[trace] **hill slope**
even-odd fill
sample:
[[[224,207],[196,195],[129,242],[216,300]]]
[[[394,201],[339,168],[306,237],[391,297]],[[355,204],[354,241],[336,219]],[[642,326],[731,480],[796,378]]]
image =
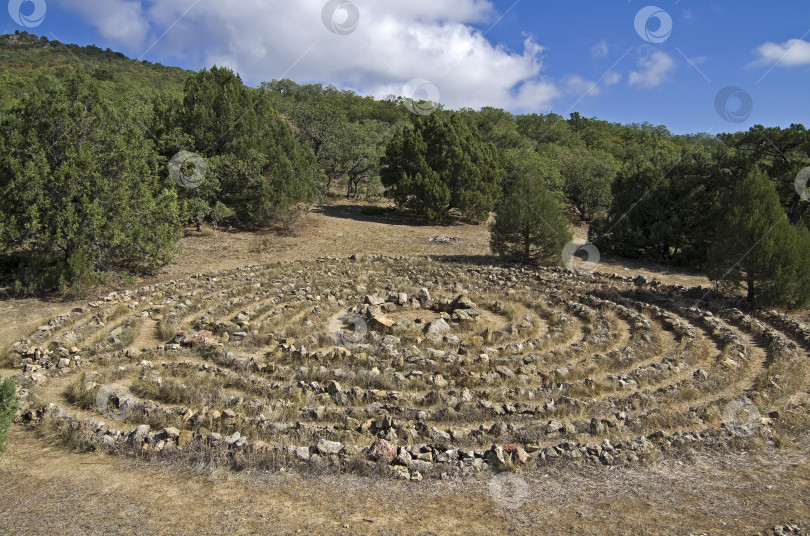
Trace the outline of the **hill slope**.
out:
[[[38,74],[54,74],[64,69],[73,70],[80,67],[100,80],[116,82],[145,96],[152,96],[168,92],[181,91],[186,78],[194,72],[176,67],[170,67],[159,64],[131,59],[119,52],[115,52],[109,49],[104,50],[94,45],[81,46],[63,43],[23,31],[13,34],[0,35],[0,95],[4,104],[8,105],[13,98],[14,89],[19,89],[21,84],[30,84]]]

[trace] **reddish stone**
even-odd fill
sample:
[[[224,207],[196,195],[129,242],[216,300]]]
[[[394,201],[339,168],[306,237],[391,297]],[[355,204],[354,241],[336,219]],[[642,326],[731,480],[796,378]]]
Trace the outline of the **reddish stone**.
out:
[[[202,330],[190,336],[185,336],[182,341],[182,344],[186,346],[192,346],[196,344],[203,344],[207,341],[208,337],[212,336],[212,332],[207,330]]]
[[[382,439],[378,439],[372,445],[368,454],[369,458],[375,461],[382,461],[387,464],[390,464],[397,456],[397,447]]]
[[[523,464],[527,463],[529,459],[528,453],[522,448],[514,444],[505,444],[502,446],[504,453],[509,453],[513,460]]]

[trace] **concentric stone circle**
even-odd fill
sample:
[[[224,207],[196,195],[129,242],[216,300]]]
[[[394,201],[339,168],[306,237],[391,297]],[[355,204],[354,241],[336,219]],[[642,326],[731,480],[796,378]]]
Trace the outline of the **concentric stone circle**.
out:
[[[790,384],[790,371],[806,361],[810,329],[779,313],[760,311],[748,314],[721,300],[703,301],[707,290],[668,286],[654,281],[601,274],[574,275],[569,270],[471,263],[456,259],[357,256],[261,265],[199,275],[108,295],[56,317],[10,349],[22,388],[22,419],[34,426],[55,426],[62,434],[83,435],[88,446],[129,454],[194,458],[213,453],[239,467],[333,467],[343,470],[379,469],[401,479],[471,475],[486,470],[529,470],[539,465],[565,461],[609,465],[629,464],[669,450],[735,445],[739,440],[771,442],[780,412],[795,410],[795,393],[807,387]],[[750,419],[729,422],[729,403],[744,406]]]

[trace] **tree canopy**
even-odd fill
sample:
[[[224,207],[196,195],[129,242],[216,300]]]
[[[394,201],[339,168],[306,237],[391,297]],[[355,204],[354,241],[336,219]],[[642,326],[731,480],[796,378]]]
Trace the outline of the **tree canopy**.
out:
[[[161,113],[156,113],[160,131],[164,133],[162,151],[168,159],[179,150],[191,150],[207,159],[207,172],[205,182],[199,191],[181,191],[182,199],[200,199],[208,204],[210,211],[220,203],[232,210],[240,222],[247,227],[256,227],[278,221],[289,224],[300,211],[316,200],[318,170],[313,152],[298,143],[290,127],[273,108],[266,92],[245,87],[239,76],[228,69],[214,67],[187,78],[181,102],[155,103]],[[201,204],[196,202],[189,206],[199,209]]]
[[[16,274],[18,289],[33,291],[95,282],[106,272],[117,270],[150,273],[171,260],[176,252],[179,227],[177,193],[162,171],[162,163],[144,129],[122,104],[105,97],[99,89],[99,81],[80,71],[63,81],[44,76],[37,81],[37,91],[30,92],[1,119],[0,135],[0,249],[18,252]]]
[[[757,125],[741,133],[674,135],[664,126],[645,123],[620,124],[571,113],[568,119],[555,113],[518,115],[495,107],[446,111],[439,104],[429,116],[416,114],[406,98],[392,95],[380,100],[333,86],[273,80],[251,89],[230,69],[214,67],[196,73],[127,58],[122,54],[92,46],[79,47],[22,32],[0,37],[0,151],[0,278],[22,292],[85,287],[117,273],[146,274],[171,261],[178,251],[177,239],[182,225],[292,228],[300,215],[323,195],[357,198],[386,195],[398,205],[431,222],[485,222],[494,210],[492,251],[529,262],[554,262],[567,232],[566,214],[575,213],[588,224],[591,240],[602,253],[648,259],[708,270],[726,292],[746,294],[752,302],[799,306],[805,303],[802,283],[810,211],[797,182],[810,164],[810,139],[803,124],[782,128]],[[739,249],[756,245],[758,264],[724,265],[724,259],[743,258]]]
[[[445,221],[454,209],[464,218],[474,222],[485,222],[500,193],[501,173],[494,144],[482,142],[477,131],[471,128],[459,113],[435,113],[415,122],[412,128],[403,128],[395,134],[386,148],[381,176],[387,194],[394,199],[399,206],[412,209],[418,214],[432,221]]]
[[[508,187],[499,202],[495,211],[495,218],[491,228],[490,242],[492,251],[502,256],[532,264],[560,264],[564,247],[572,238],[568,221],[563,211],[558,195],[549,189],[549,172],[533,167],[531,161],[523,163],[519,162],[511,168],[507,177]]]
[[[777,191],[764,172],[755,169],[739,182],[729,196],[717,229],[716,240],[708,255],[708,274],[722,287],[731,292],[744,291],[748,300],[758,305],[807,306],[810,302],[810,236],[806,228],[792,226],[780,204]]]

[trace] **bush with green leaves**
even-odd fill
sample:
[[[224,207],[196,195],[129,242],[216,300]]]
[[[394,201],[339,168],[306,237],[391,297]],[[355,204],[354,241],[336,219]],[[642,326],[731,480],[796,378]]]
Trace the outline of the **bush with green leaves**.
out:
[[[692,145],[679,148],[669,143],[651,144],[636,148],[636,154],[624,164],[612,186],[612,201],[605,217],[596,218],[591,227],[591,240],[604,254],[609,252],[628,257],[644,257],[705,269],[707,252],[713,242],[717,222],[721,216],[722,200],[732,188],[733,176],[745,173],[745,163],[732,155],[727,147],[719,144],[696,140]]]
[[[193,209],[189,214],[199,226],[204,217],[222,216],[222,209],[216,209],[218,202],[230,209],[243,225],[250,228],[276,223],[288,226],[318,198],[317,179],[320,174],[314,155],[310,149],[301,146],[289,126],[272,106],[268,91],[246,87],[239,76],[229,69],[216,67],[200,71],[186,80],[182,101],[161,98],[155,101],[155,131],[160,133],[160,150],[167,159],[181,150],[192,151],[207,159],[207,174],[198,188],[180,191],[181,197],[194,201],[186,205]]]
[[[386,188],[386,195],[394,199],[398,206],[412,209],[420,216],[435,222],[445,221],[450,215],[452,210],[457,210],[462,218],[475,222],[486,221],[500,194],[501,170],[494,145],[482,142],[477,131],[469,127],[467,120],[459,113],[437,112],[426,118],[418,118],[412,129],[404,128],[394,135],[386,148],[380,180]]]
[[[96,283],[111,272],[153,273],[174,258],[179,234],[179,213],[175,187],[163,171],[164,165],[140,122],[123,98],[108,97],[101,89],[101,83],[80,70],[63,79],[41,76],[34,89],[24,96],[0,122],[0,252],[10,252],[17,261],[16,286],[18,291],[29,292],[83,286]]]
[[[7,378],[0,382],[0,451],[4,451],[7,446],[6,438],[8,432],[15,417],[18,407],[18,403],[16,382],[11,378]]]
[[[561,151],[560,160],[560,172],[564,180],[564,190],[569,200],[578,210],[583,221],[591,219],[594,215],[609,209],[611,198],[611,186],[621,166],[619,162],[608,152],[581,148],[566,148]]]

